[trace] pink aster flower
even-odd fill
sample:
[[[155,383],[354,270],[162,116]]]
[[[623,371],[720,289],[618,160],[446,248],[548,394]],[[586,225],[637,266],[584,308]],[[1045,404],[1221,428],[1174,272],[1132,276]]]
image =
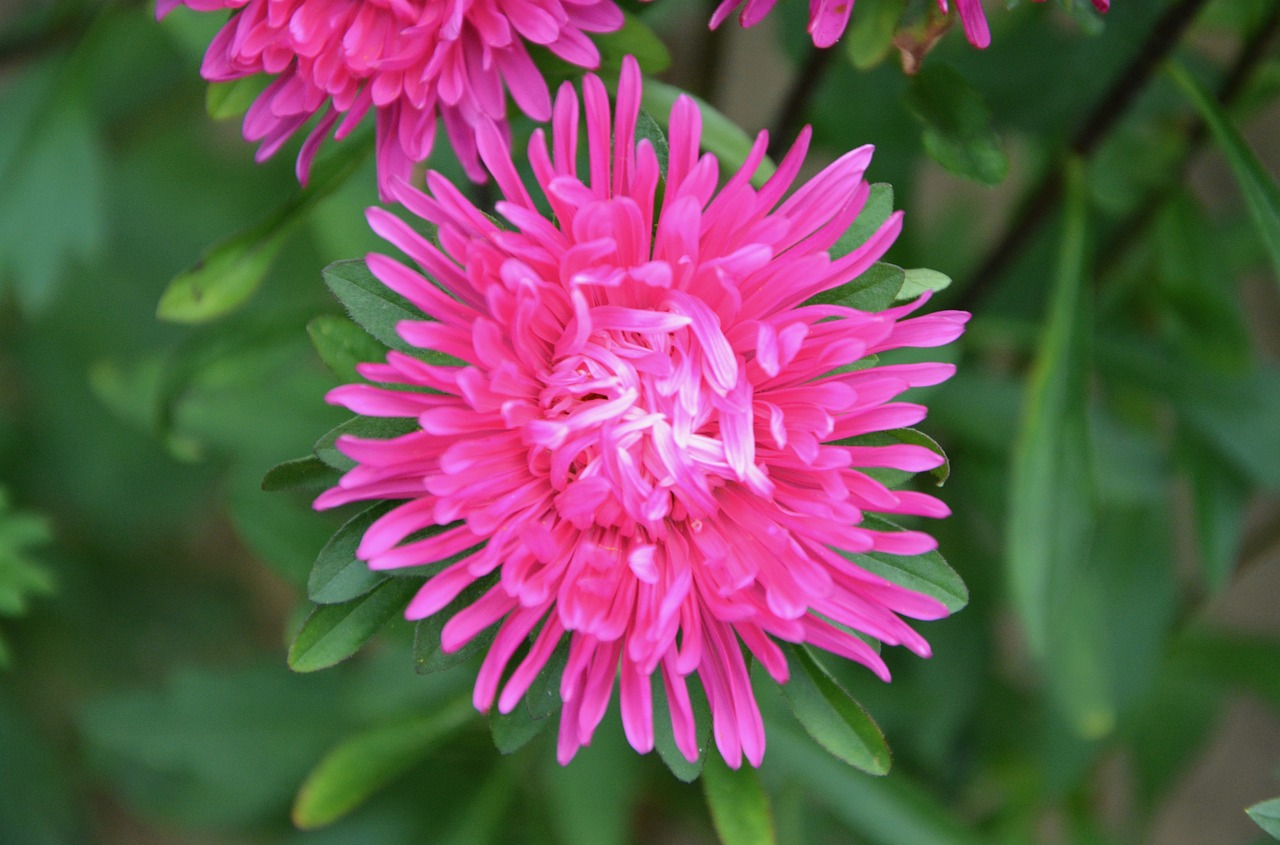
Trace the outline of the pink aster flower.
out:
[[[399,351],[360,370],[373,383],[339,386],[327,398],[363,416],[415,418],[418,431],[383,441],[343,436],[336,445],[358,465],[315,502],[322,509],[361,500],[401,501],[367,530],[356,554],[375,570],[430,564],[483,544],[479,550],[436,571],[406,608],[410,620],[438,613],[474,582],[497,573],[493,586],[443,626],[442,648],[453,652],[490,626],[499,626],[474,684],[475,707],[510,712],[562,641],[569,647],[562,677],[558,759],[565,763],[591,739],[617,685],[626,737],[642,753],[654,747],[651,676],[664,684],[677,746],[692,761],[699,753],[688,683],[695,674],[708,695],[716,745],[729,765],[762,760],[766,742],[743,647],[781,684],[790,670],[777,641],[811,644],[890,676],[878,653],[852,631],[928,656],[928,643],[899,617],[934,619],[947,614],[942,604],[868,572],[843,553],[919,554],[936,547],[927,533],[864,528],[864,512],[944,517],[946,506],[923,493],[889,490],[862,471],[872,466],[921,471],[940,464],[937,454],[915,445],[849,445],[843,439],[918,423],[926,408],[893,399],[909,387],[936,384],[952,375],[949,363],[896,364],[844,371],[843,365],[888,349],[944,345],[959,336],[968,315],[956,311],[909,317],[925,300],[877,313],[806,301],[859,276],[887,249],[901,228],[896,213],[861,247],[835,260],[827,252],[856,218],[870,191],[863,177],[872,149],[853,150],[786,197],[807,150],[807,129],[760,190],[749,181],[764,158],[768,136],[761,132],[744,166],[720,187],[717,160],[699,153],[701,113],[687,96],[672,106],[665,184],[651,141],[635,137],[641,89],[638,66],[626,61],[613,117],[604,85],[592,74],[584,79],[587,172],[579,172],[579,100],[567,83],[556,98],[552,142],[539,130],[529,144],[528,161],[555,218],[548,219],[520,181],[501,132],[482,124],[478,152],[506,198],[496,206],[510,228],[497,226],[437,173],[428,174],[429,196],[401,184],[396,195],[410,211],[439,227],[438,246],[383,209],[369,210],[372,228],[418,263],[421,272],[384,255],[368,255],[370,271],[422,311],[425,319],[398,324],[404,342],[458,358],[461,366],[442,366]],[[508,676],[508,665],[526,642],[531,646]],[[447,526],[430,537],[412,536],[428,526]]]
[[[855,0],[810,0],[810,19],[808,28],[816,47],[826,48],[834,45],[846,30]],[[756,25],[771,11],[776,0],[723,0],[713,14],[710,25],[714,29],[736,9],[743,7],[738,19],[743,27]],[[990,33],[980,0],[956,0],[957,9],[968,40],[976,47],[985,48],[990,45]],[[1092,0],[1094,6],[1103,13],[1109,9],[1110,0]],[[936,0],[943,14],[949,14],[949,0]]]
[[[319,146],[333,129],[338,140],[349,134],[371,109],[376,115],[379,186],[385,200],[395,180],[408,178],[414,163],[425,160],[431,152],[438,117],[442,117],[455,152],[472,180],[484,180],[476,153],[476,125],[491,121],[505,131],[506,90],[532,119],[546,121],[552,113],[548,86],[526,50],[525,41],[541,45],[571,64],[594,69],[599,63],[599,51],[584,32],[610,32],[622,26],[624,16],[612,0],[157,0],[157,15],[162,16],[181,3],[198,11],[236,10],[208,48],[201,73],[209,81],[226,81],[263,73],[276,77],[248,111],[243,124],[245,139],[261,142],[256,158],[266,160],[315,115],[321,116],[308,135],[297,160],[298,179],[304,183]]]

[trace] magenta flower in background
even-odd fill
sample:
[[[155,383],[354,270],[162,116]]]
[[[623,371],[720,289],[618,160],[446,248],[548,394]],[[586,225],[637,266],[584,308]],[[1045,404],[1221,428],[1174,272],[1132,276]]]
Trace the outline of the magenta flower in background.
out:
[[[855,0],[810,0],[810,19],[808,28],[816,47],[825,48],[834,45],[846,30]],[[713,14],[710,25],[714,30],[735,10],[742,7],[739,19],[742,26],[747,27],[757,24],[771,11],[776,0],[723,0]],[[956,0],[957,10],[968,40],[976,47],[985,48],[990,45],[990,33],[980,0]],[[1094,6],[1103,13],[1109,9],[1110,0],[1092,0]],[[949,0],[936,0],[943,14],[949,14]]]
[[[750,185],[768,144],[762,132],[744,166],[720,187],[717,160],[699,153],[701,113],[687,96],[671,109],[666,183],[649,139],[635,140],[642,81],[637,64],[626,60],[613,117],[603,82],[589,74],[583,82],[588,170],[578,172],[579,100],[567,83],[556,98],[552,141],[537,130],[529,145],[528,161],[555,218],[549,220],[520,182],[502,131],[484,122],[477,132],[479,154],[506,198],[496,206],[511,228],[498,227],[437,173],[427,174],[428,195],[399,183],[393,191],[408,210],[439,227],[438,247],[384,209],[369,210],[372,228],[418,263],[420,271],[381,255],[368,255],[369,270],[426,315],[397,327],[407,344],[456,357],[462,366],[441,366],[398,351],[359,370],[371,383],[339,386],[327,398],[363,416],[417,418],[418,431],[383,441],[342,436],[336,446],[358,464],[315,502],[320,509],[368,499],[402,502],[368,528],[356,554],[375,571],[428,564],[485,544],[432,576],[405,610],[411,620],[439,613],[474,582],[497,572],[494,586],[443,626],[442,648],[455,651],[491,625],[499,625],[473,689],[477,709],[511,711],[559,644],[568,641],[557,757],[563,764],[590,741],[618,684],[625,736],[642,753],[655,744],[650,676],[660,674],[678,746],[691,761],[699,754],[687,679],[696,673],[709,698],[716,744],[728,764],[761,763],[766,741],[742,646],[781,684],[790,670],[777,641],[804,642],[866,665],[887,681],[886,664],[853,630],[928,656],[929,645],[899,617],[934,619],[947,614],[943,604],[869,573],[840,552],[916,555],[936,547],[927,533],[863,528],[864,512],[943,517],[949,510],[928,494],[890,490],[861,471],[874,466],[921,472],[942,461],[923,447],[838,445],[843,438],[911,425],[926,416],[924,406],[892,400],[909,387],[938,384],[953,373],[949,363],[898,364],[843,371],[841,366],[887,349],[944,345],[959,336],[969,315],[954,311],[911,317],[925,299],[879,313],[804,302],[859,276],[890,246],[902,224],[896,213],[861,247],[835,260],[827,252],[857,216],[870,191],[863,177],[872,149],[853,150],[786,197],[806,153],[807,129],[763,188]],[[509,662],[532,635],[530,650],[502,683]],[[430,526],[449,526],[426,538],[411,536]]]
[[[265,73],[276,77],[248,111],[244,123],[245,139],[261,142],[256,158],[266,160],[315,115],[321,115],[302,147],[297,162],[298,180],[305,182],[317,149],[331,131],[341,140],[372,110],[376,115],[379,188],[386,200],[393,182],[409,178],[413,165],[430,156],[438,117],[442,117],[455,152],[472,180],[484,180],[476,149],[476,126],[490,121],[505,133],[506,91],[529,117],[543,122],[551,117],[549,87],[528,53],[525,42],[541,45],[571,64],[591,69],[599,65],[599,51],[585,33],[616,31],[623,23],[622,11],[610,0],[158,0],[157,15],[163,16],[180,3],[199,11],[236,10],[208,48],[201,73],[209,81],[227,81]]]

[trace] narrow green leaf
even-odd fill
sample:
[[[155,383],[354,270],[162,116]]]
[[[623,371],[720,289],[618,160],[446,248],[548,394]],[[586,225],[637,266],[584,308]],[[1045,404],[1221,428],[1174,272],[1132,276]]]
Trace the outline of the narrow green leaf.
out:
[[[352,319],[371,335],[387,347],[415,355],[421,351],[402,340],[394,328],[404,320],[422,321],[428,318],[402,296],[383,285],[368,269],[363,259],[348,259],[332,263],[322,270],[325,283],[347,310]]]
[[[548,718],[534,718],[522,704],[517,706],[509,714],[501,714],[495,707],[489,716],[490,731],[496,748],[501,754],[511,754],[521,749],[543,732],[553,720]]]
[[[648,139],[653,146],[659,166],[660,180],[665,180],[669,162],[669,144],[663,129],[650,113],[641,108],[637,116],[636,133],[637,141],[641,139]]]
[[[953,614],[967,605],[969,598],[968,590],[963,581],[939,553],[935,551],[920,555],[892,555],[876,552],[865,554],[839,552],[861,567],[894,583],[937,599]],[[878,516],[866,514],[862,524],[865,528],[883,531],[899,530],[898,526]]]
[[[691,677],[687,679],[691,706],[698,735],[698,759],[691,763],[677,748],[671,722],[669,704],[660,671],[652,676],[655,747],[661,759],[676,778],[689,784],[699,778],[711,746],[712,724],[709,706],[700,684]]]
[[[345,472],[355,466],[355,462],[336,449],[336,441],[340,436],[345,435],[369,439],[389,439],[418,430],[417,420],[412,418],[382,418],[357,416],[335,427],[320,438],[314,448],[314,455],[328,466]]]
[[[831,754],[848,764],[874,775],[885,775],[891,766],[890,750],[879,728],[865,710],[826,670],[808,648],[802,645],[790,645],[784,647],[798,671],[794,671],[789,681],[781,688],[796,718],[809,734]]]
[[[950,464],[946,453],[936,441],[924,433],[912,428],[905,428],[888,431],[874,432],[836,441],[836,445],[859,446],[890,446],[900,444],[923,445],[943,458],[943,464],[929,471],[937,487],[943,486],[950,477]],[[918,474],[889,467],[865,467],[858,469],[891,489],[901,487]]]
[[[886,183],[873,183],[866,201],[858,216],[846,231],[829,250],[832,259],[840,258],[852,252],[865,243],[888,219],[894,210],[894,191],[892,186]]]
[[[905,269],[905,279],[901,289],[895,298],[898,301],[909,301],[915,299],[927,291],[936,293],[949,287],[952,282],[950,277],[938,271],[924,268]]]
[[[1191,100],[1212,132],[1222,151],[1244,196],[1251,217],[1269,255],[1275,272],[1276,280],[1280,283],[1280,187],[1212,96],[1181,63],[1171,60],[1168,66],[1170,74]]]
[[[1274,839],[1280,840],[1280,797],[1260,802],[1250,807],[1246,811],[1253,821]]]
[[[485,652],[496,634],[496,627],[492,626],[482,631],[463,647],[454,652],[443,652],[441,641],[441,633],[446,623],[458,612],[474,603],[497,583],[498,577],[496,573],[471,584],[448,605],[434,614],[416,623],[413,652],[414,671],[420,674],[429,674],[446,670],[466,661],[475,655]]]
[[[1191,432],[1179,431],[1178,458],[1190,482],[1197,543],[1205,585],[1215,594],[1227,586],[1236,567],[1243,538],[1245,510],[1248,504],[1251,487],[1228,462],[1221,460],[1214,450]]]
[[[375,520],[390,510],[391,504],[381,504],[368,509],[345,522],[322,548],[309,575],[307,587],[308,597],[315,603],[324,605],[345,603],[365,595],[390,577],[385,573],[371,571],[364,562],[356,558],[355,552],[364,534]]]
[[[338,475],[331,467],[313,456],[309,456],[284,462],[269,469],[262,479],[261,490],[268,492],[321,489],[331,486],[337,481]]]
[[[356,364],[383,361],[388,350],[357,325],[348,319],[332,315],[323,315],[312,319],[307,325],[307,331],[320,358],[338,378],[345,382],[358,382],[363,379],[356,370]]]
[[[1007,564],[1013,602],[1024,627],[1032,654],[1047,667],[1058,702],[1081,735],[1097,736],[1107,732],[1115,721],[1099,657],[1102,647],[1095,588],[1081,575],[1088,562],[1095,527],[1093,516],[1095,492],[1088,419],[1089,322],[1085,281],[1086,255],[1086,208],[1081,165],[1072,161],[1068,176],[1066,224],[1047,326],[1037,352],[1013,460],[1007,540]]]
[[[212,119],[225,119],[243,115],[271,81],[272,77],[266,74],[255,74],[247,77],[224,82],[210,82],[206,92],[206,111]]]
[[[460,699],[441,707],[430,714],[372,728],[343,741],[327,753],[310,773],[297,793],[292,811],[293,823],[305,830],[326,826],[349,813],[428,754],[445,739],[467,723],[474,715],[468,699]]]
[[[991,112],[984,98],[956,71],[944,65],[928,62],[913,79],[906,95],[906,105],[924,126],[923,140],[926,153],[950,172],[991,185],[1002,183],[1008,171],[1009,163],[992,125]]]
[[[705,101],[674,86],[646,77],[641,104],[643,109],[651,114],[666,128],[671,108],[681,95],[690,97],[698,106],[702,116],[702,149],[713,154],[720,160],[722,172],[737,171],[745,161],[752,147],[753,140],[735,123]],[[751,181],[757,188],[775,172],[777,166],[767,157],[762,160]]]
[[[593,34],[593,39],[601,54],[602,67],[620,68],[624,56],[630,55],[635,58],[644,72],[648,74],[659,74],[670,66],[671,56],[663,42],[642,19],[633,13],[624,11],[625,21],[621,28],[613,32]]]
[[[857,12],[853,17],[844,39],[846,54],[853,65],[860,70],[870,69],[885,59],[892,51],[894,34],[906,8],[906,0],[859,0]]]
[[[366,643],[391,619],[403,611],[408,602],[421,586],[420,582],[395,579],[390,579],[366,595],[349,602],[315,607],[304,622],[289,649],[288,662],[291,669],[298,672],[310,672],[330,667],[350,657]]]
[[[722,845],[777,845],[769,800],[754,769],[746,765],[736,770],[730,769],[718,754],[711,753],[703,769],[702,784],[715,829]]]

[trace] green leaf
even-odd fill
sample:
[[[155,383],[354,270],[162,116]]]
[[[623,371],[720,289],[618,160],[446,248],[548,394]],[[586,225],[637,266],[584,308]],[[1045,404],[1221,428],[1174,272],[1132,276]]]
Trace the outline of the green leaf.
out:
[[[928,155],[950,172],[990,185],[1002,183],[1008,171],[1009,163],[992,125],[991,112],[984,98],[956,71],[944,65],[928,62],[913,79],[906,95],[906,105],[924,126],[923,143]]]
[[[1181,63],[1172,59],[1168,65],[1169,72],[1196,107],[1218,143],[1244,196],[1252,220],[1271,260],[1277,281],[1280,282],[1280,188],[1242,136],[1212,96]]]
[[[1013,602],[1027,634],[1029,648],[1038,661],[1051,661],[1052,686],[1069,718],[1082,735],[1095,737],[1110,731],[1115,719],[1098,655],[1102,648],[1094,589],[1083,576],[1095,528],[1093,517],[1095,486],[1088,418],[1089,322],[1086,284],[1086,207],[1081,166],[1074,161],[1069,169],[1066,224],[1047,326],[1038,348],[1013,459],[1006,553]]]
[[[206,111],[211,118],[218,120],[242,116],[271,81],[272,77],[266,74],[255,74],[226,82],[211,82],[206,91]]]
[[[429,714],[375,727],[344,740],[327,753],[309,774],[297,794],[292,811],[293,822],[300,828],[308,830],[329,825],[364,803],[368,798],[425,757],[445,739],[467,723],[474,716],[468,699],[460,699],[439,708]]]
[[[641,109],[637,115],[636,134],[637,141],[641,139],[648,139],[652,145],[659,165],[660,179],[664,181],[669,166],[669,143],[662,128],[649,112]],[[659,206],[660,200],[655,200],[655,205]]]
[[[417,419],[392,417],[386,418],[357,416],[337,426],[321,437],[314,447],[314,455],[327,465],[344,472],[353,468],[357,464],[336,448],[336,440],[343,435],[369,439],[389,439],[416,431],[418,428]]]
[[[347,603],[316,606],[307,617],[289,649],[288,664],[295,672],[311,672],[330,667],[350,657],[366,643],[391,619],[403,611],[408,602],[421,586],[420,582],[395,579],[388,580],[368,594]]]
[[[369,149],[369,144],[351,144],[316,167],[307,186],[299,188],[292,197],[260,222],[209,247],[194,265],[171,280],[158,304],[157,315],[160,319],[180,323],[200,323],[225,315],[247,302],[262,285],[273,262],[292,230],[315,204],[339,188],[359,166]]]
[[[342,382],[358,382],[363,380],[355,368],[360,363],[384,361],[388,350],[352,321],[333,315],[322,315],[311,320],[307,325],[307,331],[320,358]]]
[[[522,704],[517,706],[509,714],[501,714],[495,707],[489,717],[490,730],[496,749],[503,754],[511,754],[521,749],[543,732],[553,720],[545,717],[535,719]]]
[[[861,567],[896,584],[932,597],[943,603],[952,614],[967,606],[969,596],[967,588],[962,580],[939,553],[935,551],[920,555],[893,555],[876,552],[857,554],[840,551],[840,553]],[[898,526],[881,517],[866,514],[861,527],[882,531],[900,530]]]
[[[323,270],[323,277],[326,284],[347,310],[352,319],[377,340],[389,348],[415,355],[422,355],[422,350],[405,342],[396,331],[396,325],[403,320],[422,321],[430,319],[402,296],[383,285],[368,269],[363,259],[351,259],[334,262]]]
[[[601,66],[619,70],[624,56],[630,55],[635,58],[644,72],[650,74],[659,74],[670,66],[671,56],[663,42],[641,18],[630,12],[624,11],[625,20],[621,28],[613,32],[593,34],[592,38],[601,53]]]
[[[274,492],[296,490],[311,490],[327,488],[336,483],[338,475],[331,467],[313,456],[309,456],[284,462],[269,469],[262,479],[261,489],[266,492]]]
[[[1280,797],[1260,802],[1248,808],[1246,812],[1254,822],[1273,838],[1280,841]]]
[[[722,845],[777,845],[769,800],[754,769],[745,765],[736,770],[730,769],[717,753],[708,755],[702,778],[703,789],[715,829]]]
[[[1193,433],[1185,430],[1179,432],[1178,457],[1190,483],[1196,536],[1204,582],[1211,592],[1218,593],[1229,584],[1236,567],[1243,538],[1245,511],[1248,504],[1251,487],[1229,463],[1221,460],[1214,449]]]
[[[819,293],[805,301],[804,305],[838,305],[870,312],[882,311],[892,305],[905,280],[905,274],[901,267],[877,261],[865,272],[853,280],[837,287]]]
[[[445,625],[456,613],[476,602],[497,583],[498,577],[495,573],[469,585],[445,608],[416,623],[413,652],[414,671],[420,674],[429,674],[446,670],[462,663],[474,656],[486,651],[496,635],[497,628],[492,626],[480,632],[464,646],[453,652],[444,652],[441,643],[441,633]]]
[[[338,604],[347,602],[365,595],[387,579],[389,574],[371,571],[364,562],[356,558],[355,552],[364,534],[374,521],[392,508],[390,503],[376,505],[353,517],[341,526],[321,550],[309,575],[307,586],[308,597],[317,604]]]
[[[693,762],[688,761],[677,747],[670,719],[670,711],[664,683],[659,671],[652,676],[655,747],[662,761],[677,779],[690,784],[699,778],[711,747],[712,723],[709,706],[700,684],[691,677],[687,679],[691,707],[698,736],[697,746],[698,758]]]
[[[906,0],[859,0],[857,10],[844,37],[844,44],[847,56],[855,68],[862,70],[870,69],[885,59],[892,51],[894,34],[906,8]]]
[[[873,183],[866,201],[858,216],[832,247],[829,252],[832,259],[840,258],[850,253],[868,241],[871,237],[888,219],[894,211],[894,188],[886,183]]]
[[[674,86],[646,78],[640,107],[655,117],[663,127],[667,127],[671,108],[680,96],[689,96],[697,105],[702,115],[702,128],[701,145],[703,150],[716,156],[720,161],[722,173],[735,171],[741,168],[752,148],[753,140],[735,123],[705,101]],[[767,157],[762,160],[751,181],[758,188],[777,170],[774,163]]]
[[[948,288],[952,282],[950,277],[938,271],[924,268],[905,269],[905,279],[902,287],[895,297],[896,301],[908,301],[913,300],[926,292],[937,292]]]
[[[885,775],[891,766],[890,750],[879,728],[865,710],[826,670],[815,655],[804,645],[783,646],[791,658],[792,665],[799,668],[781,688],[796,718],[814,740],[834,756],[848,764],[874,775]]]
[[[35,558],[33,551],[49,542],[52,537],[50,525],[44,518],[27,512],[14,512],[10,510],[8,496],[4,488],[0,487],[0,617],[24,615],[31,597],[53,594],[54,581],[48,569]],[[7,668],[8,656],[7,652],[0,656],[0,668]],[[4,641],[0,637],[0,648]]]

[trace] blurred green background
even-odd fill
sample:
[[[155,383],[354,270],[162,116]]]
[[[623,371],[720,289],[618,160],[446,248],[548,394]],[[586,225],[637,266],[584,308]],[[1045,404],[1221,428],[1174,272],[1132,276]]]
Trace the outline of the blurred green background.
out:
[[[882,726],[896,756],[892,773],[878,780],[830,759],[793,724],[778,694],[762,689],[770,746],[761,774],[781,844],[793,843],[1249,843],[1266,839],[1242,808],[1280,792],[1280,303],[1276,240],[1246,203],[1257,182],[1241,181],[1160,59],[1170,51],[1216,98],[1273,174],[1280,165],[1280,54],[1275,0],[1120,0],[1104,19],[1074,4],[989,4],[994,46],[980,53],[952,31],[908,78],[888,45],[895,14],[925,7],[915,0],[860,0],[846,41],[820,60],[808,45],[801,0],[787,0],[762,27],[705,33],[706,4],[661,0],[640,10],[674,57],[661,79],[699,93],[747,131],[815,125],[814,166],[864,142],[878,147],[869,178],[892,183],[907,225],[890,261],[942,271],[956,280],[934,303],[974,311],[970,332],[950,351],[960,373],[928,395],[927,431],[948,450],[954,473],[940,494],[956,515],[932,530],[972,593],[968,609],[923,628],[936,657],[887,656],[896,678],[886,687],[855,666],[832,669]],[[370,157],[295,214],[253,260],[270,267],[262,287],[224,316],[192,324],[155,317],[165,288],[211,244],[260,223],[297,195],[291,154],[257,165],[235,119],[211,119],[198,61],[221,18],[180,9],[159,25],[143,3],[15,2],[0,9],[0,645],[0,844],[89,843],[672,843],[716,841],[701,791],[627,748],[614,717],[567,771],[555,766],[549,730],[514,755],[499,754],[480,715],[437,742],[419,724],[466,693],[474,668],[415,675],[410,624],[394,619],[370,648],[329,672],[291,674],[285,649],[305,610],[310,565],[342,517],[311,512],[306,493],[262,493],[261,476],[346,417],[321,399],[338,380],[320,363],[305,329],[312,317],[341,311],[319,280],[324,265],[378,248],[361,211],[376,200]],[[297,788],[329,751],[354,738],[357,752],[381,732],[402,739],[390,784],[330,827],[299,832],[289,818]],[[1080,194],[1060,190],[1072,152],[1083,162]],[[1166,39],[1159,27],[1185,8],[1195,12]],[[1051,586],[1047,603],[1023,588],[1038,577]],[[432,165],[457,173],[443,148]],[[1134,59],[1156,51],[1148,73]]]

